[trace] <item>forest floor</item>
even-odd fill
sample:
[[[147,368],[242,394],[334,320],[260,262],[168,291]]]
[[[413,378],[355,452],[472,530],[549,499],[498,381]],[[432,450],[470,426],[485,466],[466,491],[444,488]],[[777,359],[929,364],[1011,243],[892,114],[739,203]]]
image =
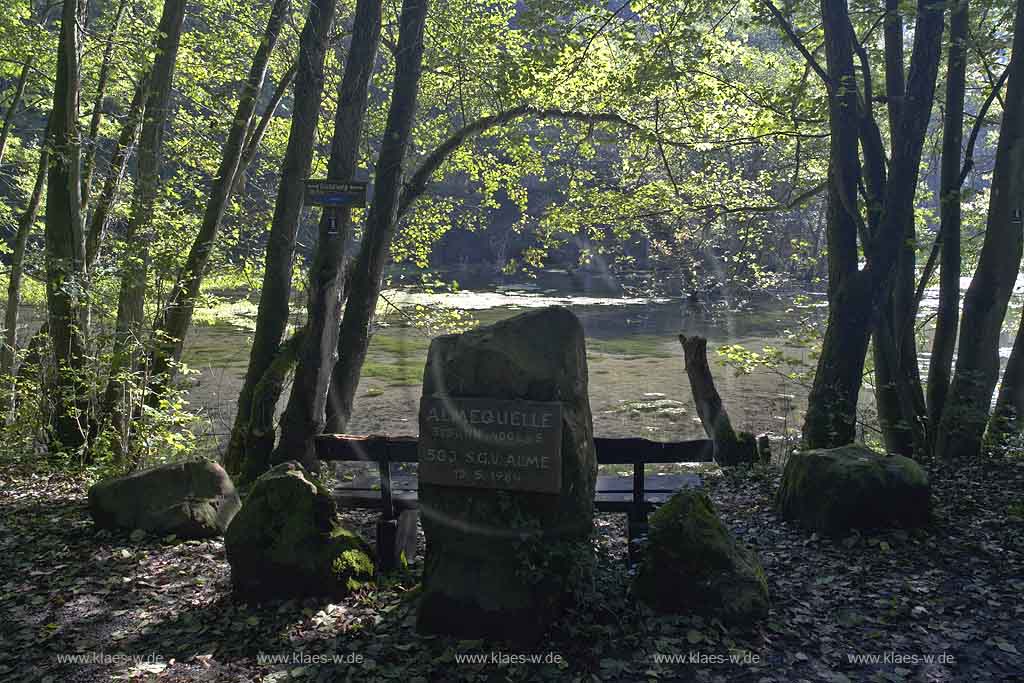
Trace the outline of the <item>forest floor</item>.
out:
[[[834,540],[818,537],[781,521],[771,510],[780,470],[770,466],[704,477],[717,510],[739,539],[757,550],[765,567],[773,605],[768,619],[744,633],[701,618],[657,616],[629,598],[622,517],[599,515],[595,545],[599,557],[593,594],[557,623],[540,649],[527,653],[501,644],[420,637],[414,630],[417,567],[343,600],[242,604],[232,599],[222,540],[190,541],[97,531],[88,516],[82,482],[64,475],[46,475],[5,467],[0,477],[0,680],[89,681],[144,679],[164,681],[400,680],[409,682],[481,680],[912,681],[1021,681],[1024,663],[1024,508],[1024,458],[931,467],[935,506],[935,522],[928,530],[883,532]],[[342,515],[352,527],[370,538],[373,516],[348,511]],[[502,655],[539,654],[543,663],[515,663]],[[871,663],[853,661],[860,656],[878,659]],[[487,660],[466,663],[464,654]]]

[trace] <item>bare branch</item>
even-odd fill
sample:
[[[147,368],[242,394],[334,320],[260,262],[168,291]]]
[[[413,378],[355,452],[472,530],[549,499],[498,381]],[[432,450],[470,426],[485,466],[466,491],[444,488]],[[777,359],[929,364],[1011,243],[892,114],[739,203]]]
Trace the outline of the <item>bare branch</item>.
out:
[[[824,68],[819,64],[797,34],[795,30],[782,13],[771,0],[761,0],[776,20],[780,27],[786,34],[794,46],[804,57],[808,64],[818,75],[822,80],[828,89],[831,90],[833,86],[832,82]]]

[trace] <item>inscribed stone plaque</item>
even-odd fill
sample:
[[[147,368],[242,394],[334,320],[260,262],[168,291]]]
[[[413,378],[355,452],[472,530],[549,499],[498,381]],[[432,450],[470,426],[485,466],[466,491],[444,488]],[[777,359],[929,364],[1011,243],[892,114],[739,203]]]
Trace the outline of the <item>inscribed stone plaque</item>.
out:
[[[512,401],[476,398],[471,399],[424,395],[420,401],[419,478],[422,482],[441,485],[556,493],[561,490],[561,404],[557,402]]]

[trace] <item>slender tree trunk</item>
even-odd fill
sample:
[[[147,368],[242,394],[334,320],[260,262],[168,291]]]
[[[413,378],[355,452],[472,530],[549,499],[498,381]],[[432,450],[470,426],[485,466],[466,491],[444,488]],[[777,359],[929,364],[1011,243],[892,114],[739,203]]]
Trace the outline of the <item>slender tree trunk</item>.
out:
[[[5,154],[10,132],[13,125],[13,120],[24,94],[30,72],[34,63],[34,56],[29,56],[24,63],[15,86],[14,96],[10,105],[4,117],[2,128],[0,131],[0,163],[2,163]]]
[[[90,200],[90,192],[98,142],[99,128],[102,122],[104,103],[108,83],[110,75],[111,63],[117,35],[122,17],[127,5],[127,0],[120,0],[115,13],[104,49],[98,79],[96,95],[91,115],[88,136],[88,142],[85,148],[82,175],[82,210],[84,214]]]
[[[944,27],[944,4],[935,0],[918,0],[912,59],[904,99],[900,106],[899,120],[892,134],[892,149],[882,215],[878,233],[865,250],[874,285],[873,290],[883,303],[891,300],[891,315],[883,312],[882,336],[892,338],[891,353],[886,364],[895,368],[893,379],[902,420],[900,427],[909,431],[911,439],[910,452],[922,457],[931,452],[926,421],[927,413],[917,360],[914,322],[915,314],[915,260],[914,209],[923,148],[934,101]],[[900,448],[907,448],[901,439]]]
[[[855,434],[857,396],[859,392],[872,321],[871,307],[863,304],[870,301],[870,284],[859,270],[857,241],[859,218],[857,190],[861,177],[858,149],[858,97],[856,88],[837,86],[842,83],[855,84],[852,48],[849,37],[847,8],[844,0],[822,0],[822,14],[825,31],[825,51],[829,79],[830,153],[827,221],[829,318],[822,350],[809,396],[809,403],[803,428],[803,440],[809,448],[833,447],[851,442]]]
[[[120,185],[125,173],[143,116],[147,90],[148,75],[142,75],[135,89],[132,100],[110,160],[110,164],[103,186],[93,209],[86,240],[86,267],[91,270],[100,253]]]
[[[288,373],[294,369],[306,334],[305,328],[301,328],[280,345],[278,352],[254,388],[249,428],[242,436],[248,440],[245,446],[246,457],[239,475],[239,480],[243,482],[252,482],[268,469],[269,463],[266,459],[273,453],[275,437],[274,420],[277,404],[284,387]]]
[[[1019,269],[1022,252],[1022,226],[1024,219],[1024,52],[1024,0],[1017,0],[1012,54],[1008,68],[1009,76],[991,189],[987,228],[977,268],[965,296],[955,371],[940,424],[936,454],[949,459],[978,455],[1000,367],[998,351],[1001,328]],[[1019,430],[1024,371],[1021,367],[1024,342],[1018,331],[990,429],[992,440],[996,442]]]
[[[293,63],[281,78],[271,98],[258,123],[248,132],[241,160],[233,180],[231,193],[233,196],[244,191],[248,170],[252,165],[258,152],[265,133],[277,110],[293,83],[297,72],[297,63]]]
[[[924,404],[923,396],[907,401],[908,392],[921,392],[914,328],[915,248],[916,239],[914,222],[912,216],[904,228],[906,237],[900,248],[891,296],[881,304],[873,339],[875,395],[880,425],[887,452],[910,456],[914,451],[914,430],[924,417],[917,412]],[[904,36],[903,23],[898,0],[886,0],[886,14],[884,35],[886,86],[890,131],[897,131],[901,119],[906,91],[903,48]]]
[[[80,206],[80,135],[78,127],[79,67],[79,33],[80,5],[72,0],[66,0],[62,7],[57,59],[57,71],[54,89],[54,105],[50,115],[49,134],[53,158],[48,170],[45,241],[49,327],[57,365],[54,428],[58,448],[76,451],[86,443],[88,398],[81,374],[84,364],[84,348],[78,324],[79,300],[74,293],[85,277],[85,248]]]
[[[309,298],[305,340],[302,346],[288,402],[281,421],[281,438],[273,460],[298,459],[313,471],[317,462],[312,439],[324,430],[327,396],[332,372],[337,358],[337,346],[344,293],[346,259],[352,236],[351,207],[337,207],[324,207],[319,224],[319,238],[310,271]],[[358,161],[358,150],[366,114],[369,83],[373,72],[381,30],[382,0],[358,0],[356,7],[353,34],[345,63],[344,75],[339,86],[338,100],[328,172],[330,178],[345,181],[351,180]]]
[[[946,101],[943,131],[940,188],[940,226],[939,233],[941,264],[938,309],[930,361],[927,388],[928,396],[929,424],[934,432],[940,422],[949,387],[959,316],[961,261],[961,167],[965,96],[966,56],[969,26],[969,0],[960,0],[953,7],[950,19],[950,45],[947,62]]]
[[[282,26],[290,7],[290,0],[275,0],[270,12],[267,26],[250,68],[222,154],[220,165],[212,186],[198,234],[193,242],[184,267],[178,277],[166,307],[154,326],[155,341],[150,364],[151,389],[150,400],[158,400],[167,381],[171,379],[173,364],[179,360],[208,263],[216,242],[242,156],[247,133],[250,130],[259,94],[263,87],[269,61],[278,40]]]
[[[99,130],[103,117],[104,103],[112,65],[112,60],[117,34],[123,14],[127,6],[127,0],[120,0],[105,45],[98,79],[96,96],[94,100],[86,142],[83,146],[84,154],[82,177],[82,207],[83,221],[88,215],[88,209],[91,198],[92,180],[99,140]],[[81,312],[81,326],[87,347],[91,349],[91,332],[92,302],[88,297]],[[93,286],[91,279],[92,261],[90,250],[92,235],[91,230],[86,235],[86,268],[87,274],[86,291],[91,293]]]
[[[48,140],[43,139],[34,186],[25,210],[19,219],[11,261],[11,269],[9,278],[5,316],[5,342],[0,352],[0,376],[13,378],[15,371],[15,361],[17,349],[17,331],[21,298],[21,290],[27,241],[36,222],[43,194],[45,190],[49,159]],[[15,400],[15,385],[12,379],[10,387],[11,407],[13,412]]]
[[[149,263],[149,250],[153,229],[153,213],[159,189],[159,179],[164,131],[170,117],[172,84],[186,7],[186,0],[165,0],[158,29],[157,52],[148,84],[144,118],[138,149],[138,167],[131,216],[126,232],[125,251],[118,305],[117,319],[110,378],[103,401],[121,438],[121,455],[126,456],[129,443],[127,420],[133,407],[125,405],[126,385],[123,380],[123,373],[135,371],[138,359],[139,343],[143,336],[144,307]]]
[[[278,354],[288,321],[292,270],[296,236],[304,198],[305,183],[312,164],[313,142],[320,111],[324,79],[324,61],[337,0],[313,0],[300,38],[299,59],[290,134],[283,164],[269,240],[253,345],[245,378],[238,402],[238,408],[224,464],[233,474],[249,468],[245,461],[268,463],[274,441],[273,430],[250,424],[257,387]],[[261,404],[277,405],[277,395],[270,400],[260,400]]]
[[[365,233],[350,279],[351,287],[346,304],[339,342],[339,360],[334,368],[328,402],[328,423],[332,425],[332,431],[343,431],[351,416],[353,402],[370,337],[370,326],[379,296],[384,267],[396,227],[404,159],[413,124],[422,66],[423,36],[428,8],[428,0],[403,0],[401,14],[394,86],[380,153],[376,164],[375,193],[367,218]]]

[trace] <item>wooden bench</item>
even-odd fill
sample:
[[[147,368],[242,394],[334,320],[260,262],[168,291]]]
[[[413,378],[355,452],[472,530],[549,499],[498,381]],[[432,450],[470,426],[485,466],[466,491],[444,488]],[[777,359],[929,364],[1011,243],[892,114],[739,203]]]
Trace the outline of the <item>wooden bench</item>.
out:
[[[323,461],[346,462],[372,462],[377,464],[377,472],[359,475],[335,489],[334,496],[341,507],[378,509],[382,512],[377,527],[378,560],[383,571],[399,566],[402,556],[412,559],[416,552],[418,509],[418,484],[416,475],[410,472],[394,472],[391,466],[418,462],[417,437],[356,436],[341,434],[329,434],[318,437],[316,444],[318,457]],[[700,477],[695,474],[647,474],[644,466],[649,464],[713,462],[714,448],[711,439],[664,443],[638,438],[594,438],[598,465],[627,465],[632,467],[632,475],[598,476],[594,503],[599,512],[626,513],[630,559],[633,559],[634,539],[646,533],[648,513],[684,486],[700,486]]]

